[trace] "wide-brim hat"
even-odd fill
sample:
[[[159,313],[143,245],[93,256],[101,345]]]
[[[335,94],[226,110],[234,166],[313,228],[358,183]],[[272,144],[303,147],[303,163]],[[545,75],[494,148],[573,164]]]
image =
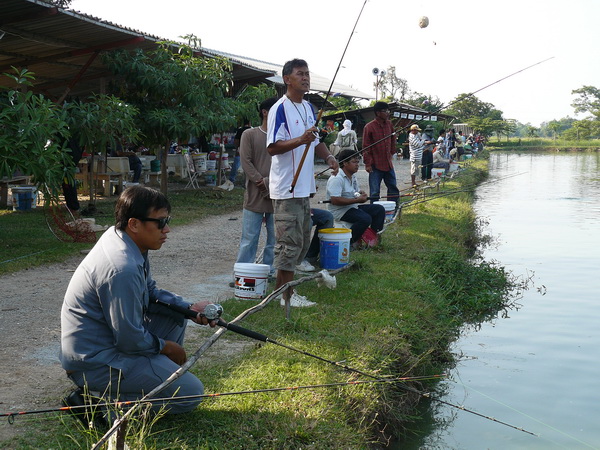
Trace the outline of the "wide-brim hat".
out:
[[[410,131],[417,130],[417,131],[421,131],[421,130],[417,124],[415,124],[410,127]]]

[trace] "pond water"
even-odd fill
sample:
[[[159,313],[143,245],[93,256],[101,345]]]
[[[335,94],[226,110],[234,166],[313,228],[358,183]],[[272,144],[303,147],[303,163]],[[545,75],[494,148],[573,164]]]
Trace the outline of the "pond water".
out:
[[[533,283],[519,302],[521,308],[509,312],[509,317],[483,324],[480,330],[467,330],[452,350],[462,356],[457,367],[449,372],[449,379],[443,383],[445,401],[460,405],[539,435],[534,436],[454,408],[443,406],[435,408],[436,425],[425,424],[424,428],[438,427],[431,433],[399,446],[404,449],[575,449],[600,448],[600,277],[600,152],[523,153],[493,152],[490,159],[490,180],[478,188],[475,207],[479,216],[490,221],[484,231],[496,237],[497,244],[485,250],[485,259],[498,261],[515,275],[533,279]]]

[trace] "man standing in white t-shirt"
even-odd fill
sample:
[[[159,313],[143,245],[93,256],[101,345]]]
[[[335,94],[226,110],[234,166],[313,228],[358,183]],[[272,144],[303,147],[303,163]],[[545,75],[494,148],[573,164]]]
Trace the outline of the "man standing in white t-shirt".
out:
[[[306,61],[299,59],[294,59],[285,63],[282,72],[283,79],[287,87],[287,93],[269,110],[267,137],[267,149],[272,156],[269,183],[270,196],[273,201],[276,235],[275,258],[274,266],[278,269],[275,289],[293,280],[296,265],[301,263],[309,248],[311,224],[310,211],[310,198],[316,191],[314,175],[314,154],[326,161],[335,174],[340,169],[334,156],[330,154],[326,146],[317,139],[316,116],[311,104],[302,98],[310,89],[310,75]],[[288,289],[283,294],[281,303],[293,306],[311,306],[315,304]],[[309,145],[305,160],[301,163],[303,155]],[[297,173],[297,180],[292,189],[292,184]]]

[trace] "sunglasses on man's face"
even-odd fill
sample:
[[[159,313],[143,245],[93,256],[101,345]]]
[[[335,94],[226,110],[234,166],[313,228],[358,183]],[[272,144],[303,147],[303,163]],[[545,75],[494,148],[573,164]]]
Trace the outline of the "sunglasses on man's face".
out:
[[[168,217],[160,218],[138,218],[138,220],[143,221],[147,221],[156,222],[159,230],[161,230],[167,225],[168,225],[171,220],[171,216],[166,216]]]

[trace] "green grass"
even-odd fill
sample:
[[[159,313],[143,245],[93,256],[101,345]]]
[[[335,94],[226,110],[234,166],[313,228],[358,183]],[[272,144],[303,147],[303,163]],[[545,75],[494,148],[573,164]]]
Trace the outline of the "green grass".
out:
[[[490,138],[486,145],[486,148],[491,149],[554,149],[558,148],[571,149],[600,149],[600,140],[596,139],[580,140],[567,140],[559,138],[555,139],[549,138],[511,138],[507,140],[504,138],[499,141],[495,138]]]
[[[0,210],[0,274],[8,273],[41,265],[58,262],[76,254],[82,250],[91,248],[93,244],[79,243],[65,243],[58,240],[50,231],[46,223],[43,206],[27,211]],[[169,191],[168,196],[172,206],[173,225],[186,224],[210,215],[217,215],[240,209],[243,202],[243,189],[238,189],[228,192],[217,191],[209,188],[194,190],[187,190],[175,187]],[[99,225],[112,225],[114,221],[114,208],[116,197],[105,199],[99,199],[96,204],[96,211],[93,216]],[[85,207],[87,202],[82,202],[80,206]]]
[[[386,231],[379,247],[352,253],[353,267],[337,276],[337,289],[331,290],[311,282],[298,287],[299,293],[318,303],[316,307],[293,309],[291,320],[287,321],[277,300],[260,312],[249,316],[240,324],[285,344],[378,376],[415,376],[440,374],[454,363],[448,347],[465,323],[475,323],[511,306],[506,295],[513,286],[503,269],[477,260],[476,246],[480,238],[475,227],[471,193],[460,193],[405,209],[401,218]],[[341,387],[217,397],[203,402],[194,413],[161,419],[137,448],[172,448],[195,449],[368,448],[400,435],[423,417],[415,405],[420,395],[408,393],[395,384],[366,384]],[[211,356],[204,356],[192,370],[202,379],[209,393],[338,382],[365,378],[301,354],[269,343],[250,342],[241,336],[226,333],[228,343],[248,343],[246,351],[220,358],[218,341]],[[13,446],[17,448],[69,448],[89,447],[94,437],[73,427],[70,419],[64,418],[32,429],[38,432]],[[445,190],[477,184],[486,177],[486,161],[479,157],[462,175],[446,183]],[[224,302],[225,320],[230,320],[252,304],[232,299]],[[435,381],[407,382],[410,387],[430,391]],[[188,342],[188,351],[193,352],[197,349]]]

